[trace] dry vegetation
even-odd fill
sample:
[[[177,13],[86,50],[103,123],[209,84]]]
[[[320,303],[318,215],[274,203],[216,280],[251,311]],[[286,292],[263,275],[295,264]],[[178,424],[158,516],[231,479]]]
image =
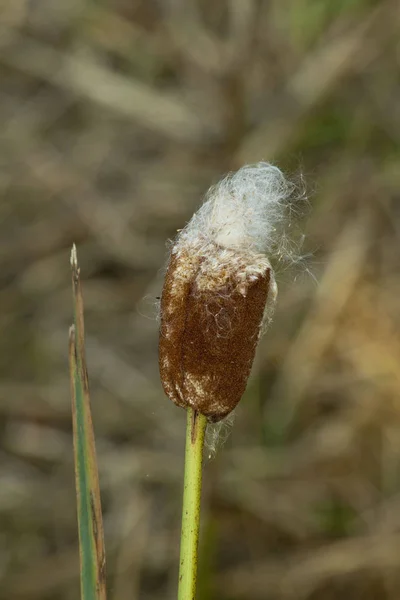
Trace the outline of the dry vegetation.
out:
[[[81,260],[86,311],[87,348],[104,508],[110,599],[173,599],[176,589],[185,415],[163,397],[157,370],[156,298],[160,293],[166,239],[189,218],[206,188],[226,171],[247,162],[268,159],[306,179],[310,208],[303,251],[313,257],[279,273],[280,297],[274,324],[262,343],[253,377],[224,450],[206,464],[199,600],[271,600],[398,599],[400,595],[400,297],[399,102],[399,10],[395,0],[313,1],[103,0],[2,0],[0,5],[1,145],[0,182],[0,598],[10,600],[76,599],[79,593],[76,521],[66,340],[71,317],[69,250],[75,240]]]

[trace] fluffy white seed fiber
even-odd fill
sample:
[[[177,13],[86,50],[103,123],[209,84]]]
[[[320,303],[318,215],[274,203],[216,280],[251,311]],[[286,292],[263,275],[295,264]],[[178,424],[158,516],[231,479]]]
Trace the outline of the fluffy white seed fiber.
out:
[[[179,241],[198,245],[200,238],[205,246],[209,242],[213,242],[224,248],[245,252],[260,253],[268,255],[273,252],[280,224],[284,218],[286,207],[286,201],[293,191],[293,187],[285,178],[278,168],[268,163],[260,162],[254,165],[245,166],[236,172],[229,175],[209,190],[206,201],[192,218],[181,234]]]

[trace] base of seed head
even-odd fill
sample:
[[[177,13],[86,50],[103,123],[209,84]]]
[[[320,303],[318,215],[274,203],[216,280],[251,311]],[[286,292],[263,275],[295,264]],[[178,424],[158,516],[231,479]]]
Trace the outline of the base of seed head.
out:
[[[284,197],[285,181],[279,170],[264,162],[254,166],[245,167],[212,189],[207,200],[180,234],[172,249],[161,300],[161,320],[159,350],[159,362],[161,379],[166,395],[179,406],[193,408],[215,422],[221,420],[235,408],[244,393],[262,328],[276,298],[276,286],[271,265],[265,253],[271,244],[271,236],[280,213],[278,209]]]

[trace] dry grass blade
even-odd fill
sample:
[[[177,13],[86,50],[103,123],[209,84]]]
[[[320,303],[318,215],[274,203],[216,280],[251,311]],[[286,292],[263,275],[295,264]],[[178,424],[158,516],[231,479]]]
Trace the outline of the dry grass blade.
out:
[[[210,125],[210,120],[202,119],[178,96],[160,92],[138,81],[126,78],[93,61],[89,61],[70,54],[59,53],[53,48],[13,31],[12,38],[13,44],[4,46],[3,41],[7,42],[7,32],[2,28],[1,33],[2,62],[31,75],[45,80],[76,95],[109,109],[115,113],[146,125],[149,129],[176,140],[194,143],[201,143],[218,133],[216,125]],[[19,41],[21,45],[19,49],[14,43]]]
[[[74,325],[70,328],[69,345],[74,451],[80,554],[81,584],[81,596],[83,600],[105,600],[106,596],[105,567],[105,554],[99,483],[96,459],[94,434],[91,415],[88,379],[85,356],[84,335],[83,301],[80,280],[80,270],[78,264],[76,250],[74,245],[71,255],[74,316]]]

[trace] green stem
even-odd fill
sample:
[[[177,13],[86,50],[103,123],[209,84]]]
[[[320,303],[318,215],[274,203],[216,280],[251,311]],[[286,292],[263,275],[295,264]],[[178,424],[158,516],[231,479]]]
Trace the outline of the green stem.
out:
[[[185,454],[183,503],[179,578],[178,593],[178,600],[195,600],[196,592],[199,529],[200,521],[200,505],[202,478],[202,464],[204,441],[207,420],[205,416],[188,407],[187,412],[186,447]]]

